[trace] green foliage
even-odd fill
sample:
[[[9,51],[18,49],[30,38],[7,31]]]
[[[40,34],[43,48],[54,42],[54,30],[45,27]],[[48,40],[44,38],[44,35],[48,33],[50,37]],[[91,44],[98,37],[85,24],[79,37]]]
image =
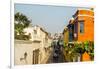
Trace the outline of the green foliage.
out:
[[[94,8],[91,8],[92,11],[94,11]]]
[[[80,47],[82,46],[76,46],[78,47],[74,47],[76,48],[74,49],[76,53],[80,53],[80,54],[84,53],[84,48]]]
[[[23,29],[29,26],[31,21],[27,18],[28,17],[23,14],[18,12],[14,15],[14,27],[15,39],[23,39],[23,40],[26,39],[27,36],[24,35]],[[26,38],[24,38],[24,37],[25,37]]]
[[[15,38],[19,40],[29,40],[30,36],[28,35],[16,35]]]
[[[88,51],[89,49],[89,43],[90,42],[86,41],[84,43],[85,50]]]
[[[65,42],[63,42],[63,47],[65,48],[67,46]]]
[[[86,42],[79,43],[75,42],[74,45],[75,46],[70,47],[72,46],[66,46],[65,51],[66,49],[66,56],[68,57],[68,61],[72,61],[73,58],[77,58],[80,54],[81,55],[86,51],[87,51],[91,58],[92,61],[94,58],[94,42],[88,41],[84,41]]]
[[[20,24],[20,26],[24,28],[29,26],[30,22],[30,20],[28,20],[28,19],[24,14],[17,12],[14,17],[16,22],[18,23],[16,24]]]

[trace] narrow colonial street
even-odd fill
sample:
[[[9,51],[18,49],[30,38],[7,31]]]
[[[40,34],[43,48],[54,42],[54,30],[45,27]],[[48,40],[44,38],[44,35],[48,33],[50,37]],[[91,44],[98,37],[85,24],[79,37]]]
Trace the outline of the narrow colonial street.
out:
[[[87,61],[93,61],[94,59],[94,8],[80,8],[80,9],[77,7],[62,7],[52,6],[32,5],[22,5],[16,4],[15,7],[14,22],[14,55],[15,53],[14,60],[14,64],[17,65],[26,65],[41,64],[60,63],[76,62]],[[23,7],[27,7],[23,10],[21,10],[25,8]],[[43,8],[42,9],[42,10],[39,9]],[[30,9],[28,10],[25,9]],[[51,11],[53,12],[50,12]],[[70,13],[67,13],[68,12]]]
[[[61,63],[65,62],[63,53],[62,52],[61,48],[57,49],[57,45],[56,48],[53,48],[50,55],[48,60],[47,63]],[[55,56],[55,54],[56,54],[56,55]]]

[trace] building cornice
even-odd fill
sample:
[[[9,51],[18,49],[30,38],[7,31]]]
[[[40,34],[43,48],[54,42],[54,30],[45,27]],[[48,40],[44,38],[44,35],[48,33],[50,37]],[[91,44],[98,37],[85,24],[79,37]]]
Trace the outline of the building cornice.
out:
[[[94,18],[94,16],[86,15],[78,15],[75,17],[73,18],[75,19],[82,16],[83,17],[87,17]]]

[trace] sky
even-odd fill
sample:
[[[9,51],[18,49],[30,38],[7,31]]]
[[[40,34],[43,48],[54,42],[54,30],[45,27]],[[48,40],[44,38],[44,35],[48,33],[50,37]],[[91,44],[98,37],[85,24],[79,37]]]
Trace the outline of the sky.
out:
[[[72,14],[73,16],[79,7],[75,7],[63,6],[57,6],[47,5],[43,5],[29,4],[15,4],[14,7],[14,13],[20,12],[21,13],[25,15],[30,19],[32,20],[32,24],[35,25],[39,25],[40,26],[48,32],[53,34],[56,33],[62,33],[64,28],[64,27],[68,25],[69,21],[72,17]]]

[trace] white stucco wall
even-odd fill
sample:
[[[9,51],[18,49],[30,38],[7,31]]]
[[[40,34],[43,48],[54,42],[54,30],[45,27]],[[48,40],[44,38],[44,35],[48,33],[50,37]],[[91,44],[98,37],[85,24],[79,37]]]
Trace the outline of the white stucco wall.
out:
[[[39,55],[39,61],[38,59],[39,64],[43,62],[44,62],[45,59],[46,61],[49,56],[46,55],[48,55],[46,51],[45,53],[44,44],[42,48],[42,45],[44,43],[39,42],[39,43],[31,41],[17,40],[15,40],[14,45],[14,64],[17,65],[31,65],[33,62],[33,51],[37,49],[39,49],[40,50]],[[26,62],[25,60],[21,60],[19,59],[24,58],[24,54],[26,51],[27,55]],[[50,54],[50,53],[49,52],[49,54]]]
[[[14,61],[15,65],[21,65],[32,64],[33,58],[33,50],[40,48],[40,43],[34,43],[30,41],[27,41],[15,40],[14,51],[14,55],[15,53],[14,57]],[[24,61],[26,60],[21,60],[20,62],[20,58],[23,58],[24,56],[25,51],[27,54],[27,59],[26,57],[27,62]]]
[[[48,38],[48,39],[47,43],[45,39],[47,35],[46,34],[43,30],[41,30],[39,26],[33,26],[35,27],[30,27],[26,28],[23,30],[25,33],[25,35],[29,35],[30,32],[31,36],[31,39],[28,41],[19,40],[15,40],[15,46],[14,44],[15,48],[14,46],[15,52],[14,51],[15,55],[15,58],[14,56],[15,59],[14,58],[15,63],[15,65],[19,65],[32,64],[33,58],[33,50],[38,49],[40,50],[40,53],[38,53],[42,56],[39,56],[39,63],[43,62],[45,59],[46,56],[47,58],[45,50],[45,46],[46,48],[50,46],[51,44],[51,42],[52,40]],[[19,61],[21,60],[19,59],[24,57],[24,53],[27,52],[27,59],[26,57],[27,62],[24,60]],[[37,32],[37,34],[34,34],[34,30],[38,31]],[[39,42],[37,43],[33,41],[35,41]]]

